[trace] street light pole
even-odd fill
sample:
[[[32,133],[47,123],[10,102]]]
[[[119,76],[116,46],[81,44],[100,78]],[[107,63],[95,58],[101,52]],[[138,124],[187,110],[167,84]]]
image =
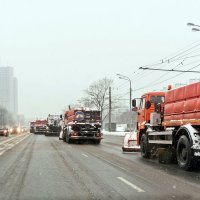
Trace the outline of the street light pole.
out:
[[[130,87],[130,112],[132,109],[131,103],[132,99],[132,86],[131,79],[127,76],[119,74],[116,75],[121,79],[123,79],[129,81]]]
[[[192,31],[200,31],[200,29],[195,27],[200,27],[200,25],[192,23],[187,23],[188,26],[193,26],[195,28],[192,28]]]
[[[133,125],[133,121],[132,117],[133,119],[132,112],[132,102],[131,104],[132,100],[132,88],[131,79],[127,76],[119,74],[116,75],[121,79],[123,79],[129,81],[130,87],[130,125],[129,129],[131,133],[131,128]]]

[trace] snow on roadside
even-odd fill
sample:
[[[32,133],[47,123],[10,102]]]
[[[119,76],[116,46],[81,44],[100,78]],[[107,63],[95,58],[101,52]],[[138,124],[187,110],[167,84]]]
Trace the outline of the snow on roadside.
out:
[[[103,130],[102,131],[103,135],[107,135],[116,136],[126,136],[124,135],[128,132],[111,132]]]

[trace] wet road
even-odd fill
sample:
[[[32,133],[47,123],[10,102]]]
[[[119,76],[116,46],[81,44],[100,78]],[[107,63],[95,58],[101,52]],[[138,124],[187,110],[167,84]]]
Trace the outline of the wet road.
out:
[[[0,199],[20,199],[49,199],[106,199],[173,199],[200,199],[200,170],[197,169],[195,172],[185,172],[181,170],[174,164],[168,165],[160,164],[156,161],[144,160],[140,157],[140,153],[131,153],[123,154],[121,151],[123,137],[111,136],[106,136],[100,145],[88,144],[69,144],[59,141],[57,137],[46,137],[42,135],[30,135],[11,148],[5,150],[0,156]]]

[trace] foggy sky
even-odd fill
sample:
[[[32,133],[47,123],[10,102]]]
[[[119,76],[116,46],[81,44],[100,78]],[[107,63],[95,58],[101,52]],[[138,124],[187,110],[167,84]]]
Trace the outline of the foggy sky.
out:
[[[142,0],[138,1],[134,0],[72,0],[0,0],[0,66],[13,66],[15,74],[18,79],[19,85],[19,111],[29,118],[42,117],[46,117],[50,113],[59,113],[64,107],[74,103],[84,95],[83,90],[96,80],[106,77],[113,78],[115,81],[114,91],[123,94],[128,88],[128,82],[122,90],[116,89],[125,82],[117,79],[116,74],[121,73],[128,76],[132,76],[139,66],[156,62],[160,59],[180,49],[188,44],[200,39],[200,33],[196,32],[192,32],[190,27],[185,25],[189,22],[200,24],[199,10],[200,6],[200,1],[194,0],[169,0],[165,1],[155,0],[149,1]],[[145,84],[145,79],[155,78],[155,74],[152,74],[141,81],[133,81],[133,87],[138,88]],[[180,81],[194,77],[194,75],[189,75],[179,78]]]

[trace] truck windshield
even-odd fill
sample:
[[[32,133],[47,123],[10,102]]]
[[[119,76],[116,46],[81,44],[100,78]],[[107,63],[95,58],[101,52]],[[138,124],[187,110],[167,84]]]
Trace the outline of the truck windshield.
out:
[[[165,98],[163,97],[165,96],[151,96],[151,98],[150,102],[153,103],[157,103],[155,104],[160,103],[164,103]]]

